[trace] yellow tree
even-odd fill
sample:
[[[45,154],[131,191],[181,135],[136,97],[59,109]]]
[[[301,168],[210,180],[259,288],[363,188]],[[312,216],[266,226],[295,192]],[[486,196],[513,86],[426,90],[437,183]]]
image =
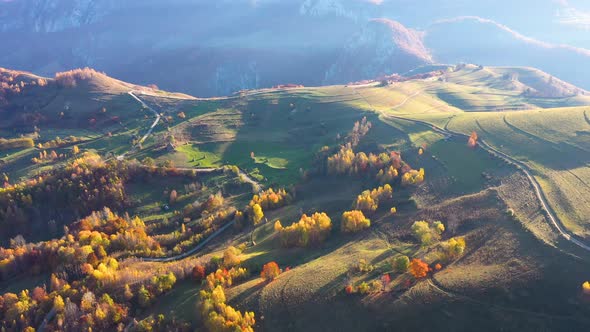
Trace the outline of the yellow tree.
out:
[[[259,204],[254,204],[252,207],[252,212],[251,219],[254,225],[256,225],[261,221],[264,216],[264,214],[262,208]]]
[[[358,210],[354,210],[350,211],[347,211],[342,214],[342,219],[341,228],[343,232],[351,232],[349,233],[357,232],[370,227],[370,220],[365,217],[362,211]]]

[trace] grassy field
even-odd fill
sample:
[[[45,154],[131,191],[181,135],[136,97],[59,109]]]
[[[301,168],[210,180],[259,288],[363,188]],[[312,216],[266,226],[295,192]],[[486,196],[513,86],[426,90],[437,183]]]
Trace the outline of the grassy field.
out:
[[[590,226],[587,219],[589,203],[588,199],[590,192],[590,178],[588,152],[590,148],[590,125],[587,119],[588,107],[578,107],[574,108],[537,110],[513,112],[466,113],[454,116],[444,126],[451,130],[468,134],[473,130],[477,131],[481,139],[502,151],[527,164],[533,171],[543,190],[560,219],[572,232],[584,237],[590,236]],[[429,121],[429,115],[417,115],[416,118]],[[431,121],[440,125],[440,120]]]
[[[540,328],[584,329],[590,324],[586,317],[586,307],[580,299],[579,286],[589,272],[584,261],[573,261],[551,246],[582,254],[554,234],[545,219],[527,181],[513,169],[478,149],[469,149],[464,142],[448,140],[422,126],[386,116],[391,114],[429,121],[442,127],[465,133],[476,130],[485,141],[530,165],[560,216],[572,230],[583,236],[587,225],[582,219],[587,205],[586,179],[589,120],[584,107],[544,110],[547,106],[588,104],[587,97],[528,97],[522,94],[523,85],[539,87],[548,78],[524,69],[518,73],[523,82],[506,81],[503,77],[507,69],[490,69],[480,73],[471,68],[448,76],[445,83],[433,80],[402,83],[389,86],[332,87],[263,93],[242,104],[250,115],[261,109],[289,109],[287,103],[311,105],[313,116],[330,111],[341,115],[349,109],[381,114],[367,139],[383,147],[404,152],[404,158],[414,166],[427,168],[427,183],[413,194],[398,192],[399,199],[414,202],[407,205],[398,200],[400,214],[395,217],[375,216],[371,232],[345,238],[335,232],[323,248],[280,250],[270,222],[254,234],[257,245],[245,251],[245,265],[254,269],[271,260],[292,269],[270,284],[264,284],[257,278],[228,290],[228,296],[237,308],[257,311],[259,328],[271,330],[335,330],[436,328],[443,324],[458,330],[471,326],[504,326],[509,329],[536,330]],[[421,249],[408,238],[408,226],[417,219],[444,220],[449,233],[444,236],[462,235],[467,237],[469,251],[464,258],[438,273],[433,279],[420,282],[407,290],[399,288],[404,276],[395,276],[391,291],[368,297],[345,296],[341,290],[347,283],[375,277],[390,270],[389,260],[401,253],[431,258],[429,249]],[[285,140],[284,131],[269,131],[263,138],[252,132],[242,110],[243,127],[236,132],[235,141],[256,137],[270,149],[256,149],[234,143],[225,143],[223,159],[247,168],[256,166],[269,179],[273,178],[272,169],[290,168],[302,155],[293,140]],[[335,214],[348,207],[355,192],[363,187],[362,183],[348,182],[345,187],[326,179],[306,184],[296,204],[268,214],[269,220],[294,220],[301,211],[325,210]],[[376,266],[373,274],[358,277],[350,274],[350,267],[361,258]],[[281,121],[279,115],[266,113],[260,123]],[[562,269],[570,271],[564,279],[554,272]],[[517,219],[507,216],[505,211],[511,208]],[[418,156],[417,148],[425,146],[425,154]],[[338,195],[331,195],[321,188],[329,188]],[[546,287],[563,290],[546,293]],[[247,237],[237,237],[236,244],[245,241]],[[550,296],[552,304],[545,306]]]
[[[568,84],[539,71],[528,68],[479,67],[469,65],[462,69],[446,71],[442,76],[424,80],[413,80],[382,87],[372,84],[360,86],[335,86],[281,90],[267,90],[240,97],[202,102],[184,102],[176,105],[181,109],[191,109],[195,116],[171,126],[171,131],[188,143],[179,147],[173,154],[150,151],[161,160],[172,159],[179,165],[190,167],[213,167],[224,164],[236,164],[268,184],[288,185],[300,179],[300,172],[310,167],[314,153],[322,146],[337,144],[336,134],[345,135],[352,123],[367,114],[374,124],[371,134],[386,148],[401,150],[425,145],[433,155],[449,155],[440,145],[434,144],[440,137],[416,124],[389,121],[388,114],[428,121],[441,127],[465,133],[475,130],[489,144],[524,162],[532,168],[559,217],[568,228],[580,236],[590,236],[590,226],[584,216],[590,213],[586,197],[590,197],[590,174],[585,156],[590,149],[590,108],[581,105],[590,105],[590,96]],[[450,169],[459,170],[453,177],[467,186],[483,175],[478,174],[469,179],[460,176],[467,167],[465,162],[456,161]],[[410,134],[404,137],[387,140],[391,127]],[[556,106],[575,106],[568,108],[550,108]],[[380,113],[380,119],[373,117],[374,112]],[[159,135],[168,135],[165,130]]]

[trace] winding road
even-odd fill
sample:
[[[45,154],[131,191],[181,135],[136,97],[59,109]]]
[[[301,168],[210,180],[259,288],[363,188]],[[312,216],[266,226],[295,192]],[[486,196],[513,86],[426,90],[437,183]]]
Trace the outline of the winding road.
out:
[[[232,221],[226,224],[217,230],[212,234],[204,240],[202,241],[193,248],[185,252],[178,255],[166,257],[150,258],[139,258],[140,260],[148,262],[170,262],[180,260],[188,257],[196,253],[202,249],[205,245],[221,234],[236,222]]]
[[[133,91],[128,92],[128,94],[142,105],[142,107],[151,111],[156,116],[156,120],[153,123],[149,128],[145,135],[139,140],[139,143],[143,143],[151,134],[153,130],[157,125],[161,119],[161,118],[160,114],[135,95]]]
[[[151,111],[156,117],[155,121],[152,124],[149,128],[145,135],[139,140],[139,143],[143,143],[152,133],[153,129],[157,126],[161,119],[161,118],[160,114],[156,111],[135,95],[134,91],[129,91],[128,94],[134,99],[140,103],[142,107]],[[127,154],[133,150],[136,146],[133,146],[131,150],[124,153],[120,155],[116,156],[116,159],[121,161],[125,159]]]

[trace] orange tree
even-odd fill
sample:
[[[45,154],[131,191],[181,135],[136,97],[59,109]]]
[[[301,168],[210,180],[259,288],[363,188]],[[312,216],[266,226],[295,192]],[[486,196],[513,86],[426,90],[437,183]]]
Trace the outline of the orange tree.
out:
[[[264,265],[262,270],[261,272],[261,276],[265,281],[269,282],[275,279],[281,272],[279,267],[277,263],[273,261]]]
[[[419,259],[415,258],[410,263],[409,269],[411,274],[417,279],[422,278],[427,276],[429,269],[428,264],[423,261]]]

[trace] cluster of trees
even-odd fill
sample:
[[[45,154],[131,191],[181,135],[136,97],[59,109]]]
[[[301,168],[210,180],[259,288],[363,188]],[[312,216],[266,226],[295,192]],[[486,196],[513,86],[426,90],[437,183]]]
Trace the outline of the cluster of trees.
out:
[[[42,87],[48,84],[47,80],[43,78],[33,79],[28,79],[24,76],[22,72],[16,71],[0,68],[0,106],[7,105],[9,97],[20,94],[26,87],[34,86],[38,86]]]
[[[223,266],[226,268],[231,268],[236,266],[240,264],[241,262],[241,256],[240,258],[241,250],[233,246],[230,246],[224,251],[223,256]]]
[[[425,173],[424,169],[420,167],[420,170],[410,170],[402,175],[402,185],[406,186],[409,185],[416,185],[421,183],[424,181]]]
[[[253,312],[241,312],[235,309],[226,303],[226,298],[223,286],[217,286],[214,288],[201,290],[200,294],[199,311],[205,327],[208,331],[231,332],[254,332],[253,327],[255,324],[255,316]]]
[[[150,281],[147,285],[142,284],[138,290],[135,296],[137,302],[140,307],[144,308],[149,307],[156,298],[160,295],[172,289],[177,280],[176,276],[172,272],[168,272],[170,273],[157,276],[153,276]],[[133,294],[130,287],[126,284],[125,289],[126,296],[131,299],[133,298]]]
[[[353,210],[351,211],[347,211],[342,214],[341,227],[342,232],[349,233],[355,233],[367,228],[370,227],[370,219],[366,218],[362,211],[358,210]]]
[[[205,327],[209,331],[234,332],[238,331],[245,332],[253,332],[253,327],[255,323],[255,317],[253,312],[241,312],[235,309],[226,303],[226,298],[224,289],[231,286],[235,281],[243,279],[248,275],[246,269],[237,267],[233,267],[229,270],[225,269],[217,269],[217,271],[208,275],[202,285],[202,289],[200,293],[198,305],[198,310]],[[223,264],[230,263],[236,263],[236,260],[231,257],[237,255],[238,249],[231,247],[224,252]]]
[[[34,141],[32,138],[28,137],[20,137],[18,138],[7,139],[5,138],[0,138],[0,151],[4,150],[15,149],[26,148],[30,148],[34,147]]]
[[[323,242],[329,234],[332,228],[332,223],[330,217],[325,213],[317,213],[317,212],[310,216],[303,214],[298,222],[295,222],[291,225],[284,228],[279,220],[276,221],[274,227],[275,231],[279,233],[282,245],[286,247],[306,247],[310,245],[317,245]]]
[[[99,245],[97,250],[89,244],[80,243],[89,240],[85,238],[78,240],[76,236],[69,234],[62,239],[43,242],[33,245],[20,245],[14,240],[15,249],[0,249],[1,261],[5,262],[7,258],[15,260],[24,268],[32,272],[36,267],[27,263],[50,265],[50,270],[56,272],[51,275],[49,287],[38,287],[31,292],[25,291],[18,294],[7,293],[0,297],[0,330],[13,330],[24,331],[40,325],[42,320],[50,311],[54,311],[56,316],[47,326],[47,330],[121,330],[130,324],[128,313],[134,308],[138,309],[147,307],[154,303],[155,299],[171,289],[177,281],[177,274],[167,269],[140,278],[128,279],[128,271],[120,269],[117,260],[108,256],[103,247]],[[102,222],[89,221],[77,226],[93,225],[106,231],[110,229],[124,229],[123,222],[115,222],[108,225]],[[181,270],[182,278],[191,275]],[[89,231],[81,229],[80,234]],[[36,258],[38,262],[34,262],[31,258]],[[134,282],[127,284],[125,280]]]
[[[127,217],[123,218],[114,213],[109,208],[105,208],[98,212],[94,212],[89,216],[70,226],[70,234],[74,234],[80,244],[93,246],[93,248],[104,247],[107,252],[122,251],[129,253],[136,253],[142,255],[149,255],[153,252],[159,253],[161,250],[159,243],[152,238],[147,234],[145,223],[138,217],[132,218]],[[77,231],[77,234],[71,231]]]
[[[62,238],[27,245],[23,240],[13,242],[13,248],[0,248],[0,280],[7,279],[19,274],[30,274],[34,275],[50,271],[63,271],[73,278],[79,278],[85,275],[89,275],[99,282],[109,279],[118,268],[118,262],[108,254],[118,252],[147,254],[160,253],[159,244],[146,234],[144,223],[138,218],[131,219],[119,217],[107,208],[105,208],[99,212],[94,213],[71,226],[67,235]]]
[[[446,244],[442,247],[446,250],[447,259],[451,260],[456,259],[463,255],[464,252],[466,247],[466,242],[464,237],[456,237],[448,240]]]
[[[240,227],[244,225],[244,221],[246,220],[251,224],[256,225],[260,223],[264,217],[264,211],[270,211],[291,204],[293,200],[293,196],[283,188],[279,189],[275,191],[272,187],[266,190],[254,195],[250,202],[245,208],[243,212],[237,212],[235,216],[236,224]]]
[[[210,214],[224,206],[225,199],[220,191],[215,194],[211,194],[206,200],[202,202],[196,201],[192,203],[186,205],[183,210],[183,216],[191,218],[197,218],[205,214]]]
[[[384,169],[379,170],[379,171],[376,176],[376,178],[381,184],[391,183],[398,177],[399,173],[397,169],[392,166],[389,166],[389,168],[385,167]]]
[[[423,246],[427,246],[436,242],[440,240],[441,234],[445,231],[445,227],[443,223],[439,221],[436,221],[431,223],[427,221],[415,221],[411,227],[412,234]]]
[[[106,74],[98,72],[91,68],[85,67],[86,68],[76,69],[64,72],[60,72],[55,74],[55,80],[58,85],[62,87],[69,88],[76,87],[79,81],[89,80],[96,77],[103,78],[107,78]]]
[[[424,247],[440,241],[442,233],[445,231],[445,227],[443,223],[439,221],[430,222],[426,221],[415,221],[411,227],[412,234]],[[466,242],[464,237],[454,237],[442,244],[443,254],[447,260],[452,260],[462,256],[466,248]]]
[[[33,326],[39,326],[46,313],[53,310],[56,316],[47,328],[51,330],[78,330],[89,331],[94,329],[103,330],[117,329],[117,327],[124,327],[123,323],[127,317],[128,311],[127,307],[114,301],[108,293],[97,294],[83,287],[76,289],[66,282],[52,274],[49,292],[46,288],[37,287],[30,294],[28,290],[21,291],[18,295],[11,293],[7,293],[0,297],[0,330],[34,331]]]
[[[206,289],[212,289],[218,286],[221,286],[225,288],[230,287],[235,283],[246,279],[249,273],[246,268],[236,266],[229,269],[223,268],[224,269],[219,268],[214,271],[206,276],[204,284]]]
[[[379,204],[385,202],[390,201],[393,197],[393,188],[388,184],[384,184],[386,185],[370,190],[366,190],[361,193],[356,199],[353,203],[353,209],[362,211],[364,214],[371,215],[379,208]]]
[[[345,144],[336,154],[327,157],[326,169],[328,174],[333,175],[338,175],[342,174],[358,176],[363,175],[375,175],[382,171],[380,176],[389,171],[391,167],[400,172],[404,173],[411,169],[408,165],[403,162],[399,153],[395,152],[387,153],[383,152],[377,155],[371,153],[367,154],[363,152],[354,153],[351,144]]]
[[[198,243],[207,237],[224,224],[232,220],[235,213],[233,209],[223,209],[216,212],[204,215],[199,222],[191,227],[186,227],[182,224],[183,233],[177,231],[170,234],[163,235],[158,237],[161,246],[167,248],[171,248],[170,251],[174,254],[179,254],[190,248],[194,247]]]
[[[0,189],[0,232],[6,236],[14,236],[18,234],[29,234],[33,231],[44,231],[54,235],[58,230],[49,221],[54,220],[66,221],[75,219],[107,206],[112,208],[119,209],[126,205],[126,197],[123,183],[129,179],[130,171],[126,165],[121,163],[105,163],[96,154],[85,154],[66,167],[52,170],[49,174],[32,179],[25,183],[16,184]]]
[[[254,195],[252,199],[249,204],[251,206],[257,204],[265,211],[273,210],[288,205],[292,203],[293,199],[292,195],[283,188],[279,189],[275,191],[272,187],[266,190]]]
[[[359,122],[360,121],[355,122],[354,126],[350,133],[349,133],[347,138],[348,142],[353,146],[351,147],[356,147],[359,143],[361,138],[365,136],[368,133],[372,126],[372,124],[369,120],[368,122],[366,117],[363,117],[361,121]]]
[[[356,293],[364,295],[367,294],[372,294],[376,293],[381,292],[384,288],[390,281],[389,275],[384,275],[381,279],[373,280],[371,282],[361,281],[358,285],[350,284],[345,287],[345,292],[348,294],[352,294]]]
[[[160,314],[155,317],[151,315],[144,319],[139,322],[135,325],[130,328],[130,331],[137,332],[167,332],[171,331],[180,332],[188,332],[193,331],[189,323],[179,319],[175,315],[167,316],[163,314]]]
[[[39,143],[37,144],[37,148],[42,149],[57,148],[77,143],[81,141],[82,141],[82,139],[75,136],[68,136],[67,138],[63,139],[59,137],[57,137],[54,139],[43,143]]]
[[[59,159],[62,159],[66,156],[63,154],[59,154],[59,156],[55,150],[50,150],[52,151],[48,154],[46,150],[42,150],[44,151],[40,151],[38,157],[33,157],[30,161],[34,164],[39,164],[47,161],[51,161],[51,162],[55,161]]]

